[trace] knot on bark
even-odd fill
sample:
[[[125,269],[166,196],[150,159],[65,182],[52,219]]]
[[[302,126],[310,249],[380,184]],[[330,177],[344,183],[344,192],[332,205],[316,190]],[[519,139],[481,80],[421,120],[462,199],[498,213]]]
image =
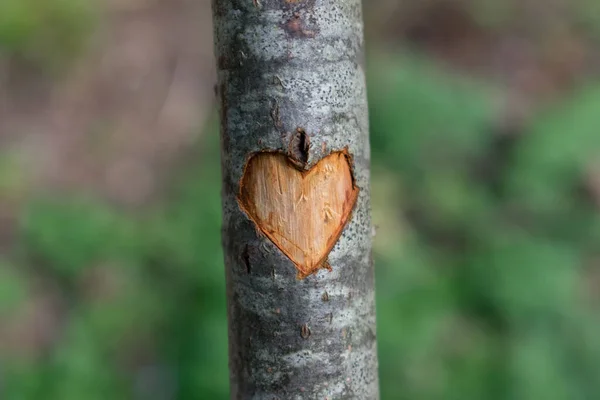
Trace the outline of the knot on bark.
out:
[[[310,139],[303,128],[297,128],[290,141],[288,152],[290,157],[294,163],[298,168],[305,169],[309,159]]]

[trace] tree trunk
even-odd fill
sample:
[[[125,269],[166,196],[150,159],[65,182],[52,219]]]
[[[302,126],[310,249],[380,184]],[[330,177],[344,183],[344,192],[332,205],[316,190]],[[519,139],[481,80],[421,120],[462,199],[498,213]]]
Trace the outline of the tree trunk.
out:
[[[213,0],[219,96],[221,101],[223,196],[223,233],[228,301],[231,399],[375,399],[379,397],[376,347],[373,267],[371,255],[372,229],[370,215],[369,171],[370,158],[367,106],[362,47],[363,39],[361,0]]]

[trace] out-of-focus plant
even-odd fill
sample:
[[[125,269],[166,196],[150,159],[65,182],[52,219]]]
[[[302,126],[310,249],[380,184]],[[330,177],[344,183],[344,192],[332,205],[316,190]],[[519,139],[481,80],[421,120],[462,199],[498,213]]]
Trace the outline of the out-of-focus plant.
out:
[[[374,180],[375,216],[384,215],[384,227],[395,225],[389,219],[402,221],[394,229],[383,230],[383,245],[377,249],[379,313],[383,397],[398,399],[587,399],[599,390],[596,367],[600,362],[597,307],[590,299],[595,298],[599,226],[597,156],[600,152],[598,105],[600,100],[597,89],[592,84],[542,111],[512,137],[499,137],[506,133],[496,128],[490,88],[440,70],[426,59],[406,55],[391,61],[374,63],[370,80],[373,151],[373,162],[385,171],[394,171],[396,181],[386,178],[384,191]],[[403,244],[393,246],[394,237]]]
[[[68,60],[77,55],[83,48],[86,43],[93,28],[98,11],[96,2],[84,0],[1,0],[0,5],[0,56],[16,56],[39,64],[44,68],[52,67]]]

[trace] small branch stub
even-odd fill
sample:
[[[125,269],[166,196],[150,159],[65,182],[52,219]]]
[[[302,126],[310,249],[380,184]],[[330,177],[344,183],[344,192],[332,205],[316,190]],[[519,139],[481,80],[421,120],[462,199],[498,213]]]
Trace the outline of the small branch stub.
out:
[[[290,162],[292,162],[296,167],[303,170],[308,162],[310,146],[310,138],[302,128],[297,128],[290,141],[288,152]]]

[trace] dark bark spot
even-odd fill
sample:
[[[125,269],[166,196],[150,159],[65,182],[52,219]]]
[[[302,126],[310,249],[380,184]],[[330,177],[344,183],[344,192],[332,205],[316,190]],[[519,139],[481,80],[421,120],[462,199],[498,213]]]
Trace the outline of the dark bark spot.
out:
[[[284,86],[283,82],[279,76],[275,75],[273,79],[273,83],[281,88],[282,90],[286,89],[285,84]]]
[[[283,28],[288,35],[293,38],[314,38],[317,32],[313,29],[308,29],[306,26],[299,13],[294,13],[291,19],[288,20],[283,26]]]
[[[360,344],[363,346],[367,346],[371,343],[375,342],[377,338],[376,334],[372,328],[369,328],[366,332],[366,333],[363,337]]]
[[[290,157],[295,163],[298,167],[305,168],[309,157],[310,139],[303,128],[297,128],[290,141],[289,149],[289,153]]]
[[[228,65],[228,60],[226,56],[224,55],[222,55],[218,57],[217,64],[219,70],[223,70],[227,69]]]
[[[311,335],[311,331],[308,325],[307,324],[303,324],[305,325],[302,325],[300,334],[303,339],[308,339]]]
[[[221,104],[220,111],[221,133],[222,148],[228,151],[230,143],[229,144],[228,123],[228,115],[229,105],[227,99],[227,87],[226,83],[222,83],[218,89],[218,93],[220,100]]]
[[[250,274],[252,269],[250,261],[249,249],[249,245],[246,245],[241,255],[241,258],[244,265],[247,273]]]
[[[225,83],[223,83],[218,90],[219,95],[221,103],[220,116],[222,127],[226,127],[227,125],[228,106],[227,95],[227,88]]]
[[[216,17],[223,17],[226,13],[225,5],[225,1],[221,0],[213,0],[212,3],[212,8]]]
[[[327,302],[329,301],[329,296],[327,292],[325,291],[322,296],[322,298],[321,296],[322,301]]]
[[[275,128],[279,130],[282,126],[282,123],[280,117],[280,108],[278,102],[275,100],[273,105],[271,109],[271,117],[273,121]]]

